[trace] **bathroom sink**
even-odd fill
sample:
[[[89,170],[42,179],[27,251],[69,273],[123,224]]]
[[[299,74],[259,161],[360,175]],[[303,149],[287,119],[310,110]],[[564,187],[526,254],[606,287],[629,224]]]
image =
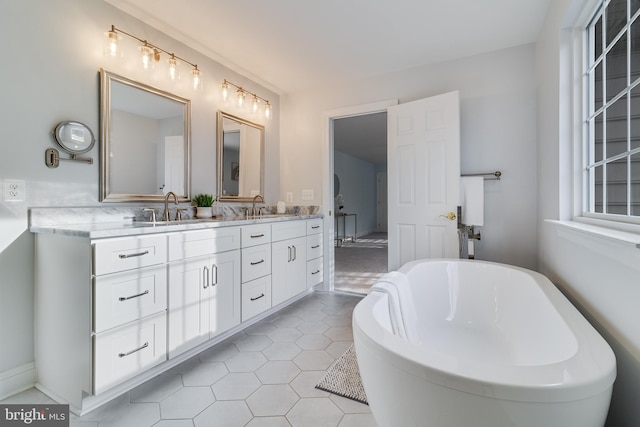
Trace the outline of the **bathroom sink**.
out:
[[[158,221],[154,221],[156,222],[145,220],[137,221],[133,221],[133,224],[146,225],[154,225],[158,226],[169,225],[176,225],[196,223],[205,222],[211,222],[220,221],[221,218],[191,218],[182,220]]]

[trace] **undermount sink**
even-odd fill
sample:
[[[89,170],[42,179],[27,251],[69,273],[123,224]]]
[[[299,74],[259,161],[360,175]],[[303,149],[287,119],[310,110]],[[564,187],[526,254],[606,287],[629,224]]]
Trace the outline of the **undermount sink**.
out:
[[[167,221],[159,220],[160,221],[139,220],[133,221],[133,224],[148,225],[175,225],[195,223],[202,222],[210,222],[219,221],[222,219],[213,217],[211,218],[193,218],[178,220],[171,220]]]

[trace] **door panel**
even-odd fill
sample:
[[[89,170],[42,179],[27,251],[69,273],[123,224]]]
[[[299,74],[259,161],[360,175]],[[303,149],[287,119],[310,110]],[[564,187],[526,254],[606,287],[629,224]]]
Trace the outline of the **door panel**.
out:
[[[459,95],[457,91],[391,107],[388,111],[388,183],[389,249],[389,270],[396,270],[405,263],[416,259],[439,257],[458,257],[458,246],[456,221],[445,218],[448,212],[455,212],[459,203],[460,143]]]

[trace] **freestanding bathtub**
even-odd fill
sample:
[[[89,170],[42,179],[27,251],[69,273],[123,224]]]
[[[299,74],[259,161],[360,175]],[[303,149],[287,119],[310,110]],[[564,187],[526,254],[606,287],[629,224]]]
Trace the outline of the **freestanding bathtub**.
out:
[[[606,418],[616,373],[615,356],[607,343],[545,276],[526,269],[488,262],[461,260],[422,260],[408,263],[399,270],[383,276],[368,295],[355,308],[353,314],[354,341],[362,380],[373,415],[379,426],[472,427],[527,426],[535,427],[546,426],[579,427],[602,426]]]

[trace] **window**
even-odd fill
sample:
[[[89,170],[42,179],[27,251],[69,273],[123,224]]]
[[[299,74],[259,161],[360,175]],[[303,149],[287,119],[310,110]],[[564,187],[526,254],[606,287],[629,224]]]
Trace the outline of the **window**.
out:
[[[585,122],[585,195],[584,212],[588,216],[635,222],[640,221],[640,17],[640,0],[604,0],[586,29],[587,56],[585,78],[586,95]]]

